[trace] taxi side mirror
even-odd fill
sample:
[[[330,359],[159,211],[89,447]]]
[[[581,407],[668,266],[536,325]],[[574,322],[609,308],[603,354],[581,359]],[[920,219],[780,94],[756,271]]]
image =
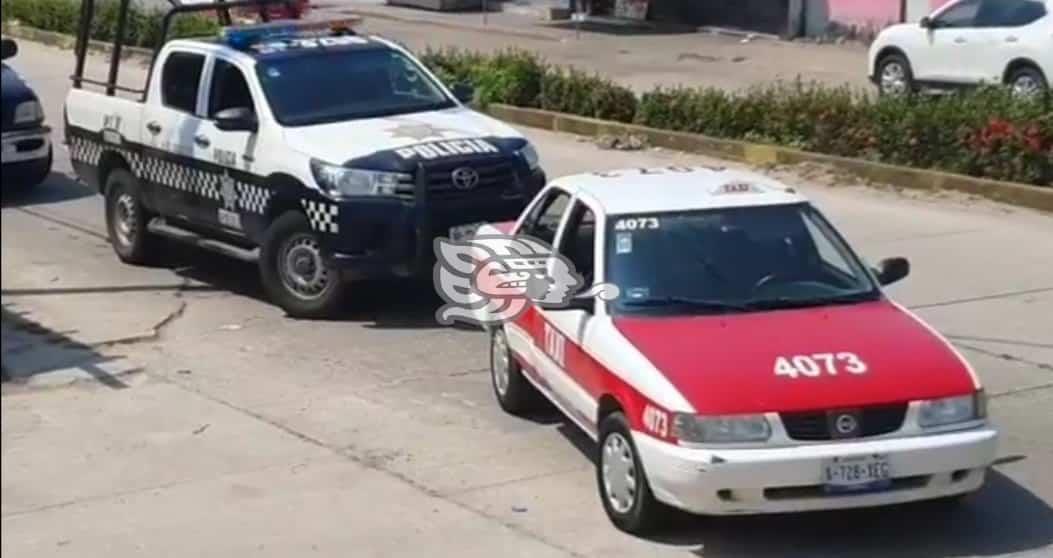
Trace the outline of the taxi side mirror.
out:
[[[537,306],[542,309],[552,311],[583,311],[589,314],[595,314],[595,309],[596,299],[592,296],[575,296],[564,304],[560,304],[544,302],[536,302]]]
[[[882,260],[879,264],[878,267],[874,272],[882,286],[888,285],[899,281],[909,275],[910,269],[909,261],[905,258],[899,257]]]

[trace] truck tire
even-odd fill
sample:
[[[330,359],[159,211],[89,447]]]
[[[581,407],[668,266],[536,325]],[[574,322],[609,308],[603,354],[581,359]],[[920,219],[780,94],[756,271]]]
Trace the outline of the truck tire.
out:
[[[340,308],[346,296],[348,286],[339,270],[328,269],[317,233],[312,229],[306,216],[299,212],[290,211],[283,214],[271,224],[264,235],[259,262],[262,282],[272,301],[285,310],[289,316],[296,318],[315,319],[333,317]]]
[[[653,496],[625,415],[619,411],[606,416],[600,423],[596,460],[596,467],[598,490],[604,508],[609,518],[616,527],[625,532],[636,535],[644,535],[653,530],[668,513],[669,509]]]
[[[135,265],[143,265],[153,262],[158,254],[159,238],[147,230],[147,225],[155,215],[142,204],[138,180],[126,169],[116,169],[108,175],[105,185],[105,215],[109,240],[116,254],[122,262]]]
[[[497,327],[491,336],[491,353],[490,364],[492,385],[496,399],[503,410],[510,414],[520,416],[537,409],[542,396],[524,376],[521,366],[512,355],[503,327]]]
[[[914,80],[912,68],[907,58],[900,54],[888,54],[880,59],[877,66],[877,73],[879,93],[883,96],[894,97],[908,96],[916,92],[917,85]]]

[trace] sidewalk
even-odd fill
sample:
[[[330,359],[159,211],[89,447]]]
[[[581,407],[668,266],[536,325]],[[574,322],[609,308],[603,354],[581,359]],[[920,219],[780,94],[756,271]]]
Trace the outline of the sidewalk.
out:
[[[364,30],[399,40],[410,48],[453,47],[490,51],[513,47],[536,51],[553,62],[594,70],[640,91],[648,90],[658,85],[710,86],[735,89],[781,80],[801,79],[835,85],[849,85],[862,88],[870,87],[866,77],[866,48],[858,44],[830,45],[772,40],[654,26],[613,26],[583,25],[580,33],[571,22],[547,22],[525,10],[484,13],[476,12],[437,12],[383,5],[374,0],[331,0],[320,2],[315,17],[336,17],[352,13],[364,16]]]

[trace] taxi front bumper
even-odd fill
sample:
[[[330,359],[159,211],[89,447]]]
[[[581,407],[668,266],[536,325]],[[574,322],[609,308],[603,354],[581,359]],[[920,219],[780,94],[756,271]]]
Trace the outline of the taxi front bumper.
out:
[[[986,472],[995,457],[998,433],[994,428],[985,426],[971,430],[902,438],[816,444],[779,448],[735,449],[690,449],[660,441],[638,432],[633,434],[644,469],[656,498],[664,503],[694,513],[712,515],[738,515],[839,509],[887,505],[959,495],[978,490],[983,484]],[[827,494],[822,483],[822,466],[827,458],[888,454],[892,478],[890,486],[883,491]]]

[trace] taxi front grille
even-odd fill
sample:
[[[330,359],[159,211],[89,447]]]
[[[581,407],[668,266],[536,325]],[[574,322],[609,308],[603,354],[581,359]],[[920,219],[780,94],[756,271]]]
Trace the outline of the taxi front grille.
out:
[[[780,413],[780,417],[787,434],[791,439],[805,441],[819,441],[848,438],[862,438],[882,435],[894,432],[901,428],[907,412],[907,403],[875,406],[847,410],[843,409],[819,411]],[[836,419],[843,414],[850,414],[858,423],[855,431],[847,434],[837,432]]]

